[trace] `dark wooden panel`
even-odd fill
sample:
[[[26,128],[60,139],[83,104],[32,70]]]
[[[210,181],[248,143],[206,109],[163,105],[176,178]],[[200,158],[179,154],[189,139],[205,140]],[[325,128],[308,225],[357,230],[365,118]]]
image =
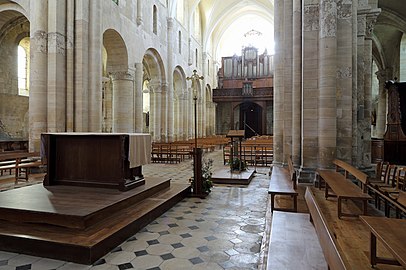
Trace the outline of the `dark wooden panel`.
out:
[[[382,139],[372,139],[371,142],[371,163],[376,163],[380,162],[384,160],[384,140]]]

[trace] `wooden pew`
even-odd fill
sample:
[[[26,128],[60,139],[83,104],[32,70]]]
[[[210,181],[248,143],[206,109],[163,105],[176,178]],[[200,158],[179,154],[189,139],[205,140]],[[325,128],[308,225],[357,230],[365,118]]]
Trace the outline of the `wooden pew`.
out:
[[[15,170],[15,183],[17,184],[20,179],[28,181],[29,174],[31,169],[36,167],[40,167],[42,165],[42,161],[38,152],[16,152],[14,153],[6,153],[0,155],[0,161],[6,161],[9,163],[4,165],[0,166],[0,170]]]
[[[367,189],[368,181],[368,176],[354,167],[347,163],[343,161],[337,159],[332,162],[336,165],[336,171],[321,169],[317,169],[317,175],[320,188],[322,183],[325,182],[325,198],[328,199],[328,197],[337,197],[338,217],[339,219],[343,216],[359,216],[352,214],[342,212],[342,200],[349,199],[354,200],[358,200],[362,201],[363,205],[363,215],[367,215],[367,206],[368,200],[372,198],[371,196],[366,193]],[[358,186],[348,179],[349,175],[354,176],[357,181],[361,183],[361,190]],[[330,188],[334,193],[334,195],[330,194],[329,192]],[[344,170],[344,174],[340,173],[339,170]]]
[[[352,269],[352,267],[346,262],[342,256],[337,243],[336,242],[334,234],[332,233],[327,224],[327,220],[324,215],[317,203],[315,197],[308,186],[305,193],[305,200],[309,210],[311,222],[312,222],[315,228],[323,253],[328,265],[328,269],[337,270]]]
[[[296,173],[293,166],[291,159],[289,157],[288,162],[288,168],[284,168],[275,166],[272,169],[271,179],[268,191],[268,194],[271,194],[271,211],[276,210],[297,212],[297,199],[298,193],[296,189],[297,183]],[[293,208],[275,208],[275,196],[277,195],[289,196],[293,198]]]

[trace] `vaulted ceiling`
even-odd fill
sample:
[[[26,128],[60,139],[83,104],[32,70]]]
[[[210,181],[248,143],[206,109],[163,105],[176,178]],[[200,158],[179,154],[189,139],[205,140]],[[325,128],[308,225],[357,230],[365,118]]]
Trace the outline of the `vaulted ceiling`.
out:
[[[273,25],[274,13],[274,0],[184,0],[186,5],[189,9],[188,14],[192,15],[197,5],[199,6],[201,15],[204,32],[203,33],[203,46],[205,47],[210,43],[215,48],[216,48],[222,36],[231,24],[241,17],[248,15],[257,15]],[[173,7],[176,7],[176,0],[172,0]]]

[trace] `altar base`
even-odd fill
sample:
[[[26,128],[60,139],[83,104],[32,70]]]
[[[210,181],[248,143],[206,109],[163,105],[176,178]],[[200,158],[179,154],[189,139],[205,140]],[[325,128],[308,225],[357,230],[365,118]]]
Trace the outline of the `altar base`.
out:
[[[83,264],[92,264],[166,211],[188,195],[191,187],[187,184],[176,184],[170,183],[170,179],[152,178],[146,177],[146,184],[124,192],[113,189],[97,188],[86,188],[74,186],[63,186],[59,185],[45,187],[40,184],[2,192],[0,194],[0,250],[75,262]]]
[[[247,170],[239,172],[239,171],[232,172],[229,167],[226,168],[217,170],[213,173],[212,178],[213,183],[222,184],[229,184],[244,185],[248,185],[251,181],[254,176],[254,171],[252,170]]]

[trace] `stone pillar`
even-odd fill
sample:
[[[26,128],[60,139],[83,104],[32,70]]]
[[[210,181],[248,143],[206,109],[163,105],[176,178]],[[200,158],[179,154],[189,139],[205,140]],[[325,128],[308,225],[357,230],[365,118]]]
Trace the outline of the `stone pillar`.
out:
[[[74,130],[74,73],[74,39],[75,11],[74,13],[75,5],[75,0],[66,0],[67,9],[66,14],[67,19],[66,34],[66,131],[71,132]]]
[[[208,98],[207,93],[207,84],[208,74],[207,69],[208,71],[208,66],[206,65],[208,56],[207,52],[202,53],[202,65],[204,80],[203,78],[202,93],[202,106],[201,110],[202,112],[201,133],[202,137],[206,137],[207,135],[207,128],[209,124],[209,112],[207,109]]]
[[[293,164],[297,166],[301,164],[301,129],[302,124],[301,121],[301,112],[302,106],[301,102],[302,98],[302,34],[302,15],[301,11],[302,9],[301,0],[293,0],[293,65],[292,69],[293,71],[293,75],[292,102],[292,158]]]
[[[364,134],[362,139],[363,147],[363,154],[361,162],[359,164],[360,167],[365,168],[371,166],[371,124],[372,102],[372,91],[371,93],[372,85],[372,36],[373,28],[375,24],[380,11],[370,11],[366,18],[366,32],[364,54],[364,62],[365,66],[364,73],[364,85],[365,107],[364,111],[365,121],[365,125]]]
[[[379,10],[372,10],[363,6],[358,12],[357,37],[357,70],[358,68],[357,77],[357,115],[356,144],[353,150],[354,164],[359,167],[369,167],[371,162],[371,94],[372,62],[372,42],[371,38],[373,27],[379,14]]]
[[[305,0],[303,10],[303,55],[302,53],[303,88],[302,99],[303,97],[302,110],[302,117],[303,121],[302,128],[302,156],[300,172],[300,181],[304,181],[309,182],[313,181],[315,169],[318,167],[318,99],[319,92],[318,83],[318,75],[319,71],[318,62],[319,38],[319,4],[314,2],[313,0]]]
[[[169,74],[168,78],[167,105],[167,122],[166,120],[167,125],[167,129],[164,130],[167,132],[167,140],[171,143],[174,139],[174,109],[173,105],[174,103],[173,68],[173,49],[176,43],[174,39],[173,31],[173,18],[167,18],[167,32],[168,46],[167,44],[168,52],[168,61],[167,59]]]
[[[352,112],[352,101],[353,88],[352,90],[353,76],[353,55],[352,26],[352,16],[353,12],[352,3],[350,2],[337,1],[337,41],[337,50],[336,55],[337,61],[336,86],[336,101],[337,111],[336,115],[337,129],[337,158],[344,160],[351,163],[352,153],[352,141],[353,131],[352,127],[353,123]]]
[[[149,125],[149,132],[151,135],[152,140],[153,142],[157,142],[156,136],[157,137],[155,129],[156,102],[156,92],[154,88],[150,82],[149,86],[150,100],[150,106]]]
[[[186,90],[187,89],[182,89],[182,94],[181,92],[179,103],[180,101],[180,115],[179,115],[181,131],[181,138],[182,140],[186,140],[188,137],[188,120],[187,122],[189,112],[187,109],[187,100],[188,102],[187,95],[188,97]]]
[[[137,25],[142,25],[143,21],[142,16],[142,1],[144,0],[137,0],[137,16],[136,21]]]
[[[158,142],[162,141],[161,140],[161,124],[162,114],[161,116],[162,110],[162,90],[160,82],[155,81],[151,81],[150,84],[150,96],[151,104],[150,108],[151,112],[150,117],[150,133],[152,129],[152,131],[153,141]]]
[[[75,74],[74,97],[74,131],[79,132],[84,132],[88,131],[88,109],[89,99],[88,90],[89,86],[88,83],[89,69],[88,71],[89,63],[89,20],[89,0],[75,0],[75,28],[74,33],[75,47],[75,65],[74,70]]]
[[[65,96],[66,92],[66,76],[66,40],[65,36],[66,30],[66,5],[65,1],[53,0],[48,0],[48,63],[47,72],[48,70],[47,81],[47,129],[50,132],[62,132],[66,130],[65,121],[65,110],[66,100]]]
[[[319,50],[319,86],[320,90],[319,95],[319,127],[318,131],[319,143],[319,159],[320,167],[323,168],[332,167],[332,162],[336,155],[336,130],[336,87],[337,65],[337,39],[336,35],[337,31],[337,7],[336,0],[320,0],[320,26],[319,41],[320,45]]]
[[[40,151],[40,139],[41,133],[47,131],[47,53],[47,49],[48,17],[47,19],[48,10],[47,1],[30,1],[30,87],[29,110],[29,151]]]
[[[283,163],[286,164],[287,162],[287,158],[292,155],[292,135],[293,129],[292,125],[293,117],[293,101],[293,83],[292,85],[293,72],[292,67],[293,69],[293,0],[285,0],[284,3],[284,59],[284,73],[283,77],[284,81],[284,94],[283,111],[284,109],[283,118],[284,122],[283,133],[284,144],[283,153]]]
[[[94,132],[101,132],[102,128],[102,74],[101,70],[102,64],[102,45],[101,20],[102,16],[101,11],[101,2],[97,0],[90,0],[89,29],[89,57],[92,61],[89,61],[89,116],[89,131]]]
[[[379,139],[383,139],[384,137],[385,132],[386,128],[386,117],[387,111],[386,113],[387,103],[387,93],[385,90],[384,85],[385,83],[388,79],[387,72],[383,70],[376,73],[379,83],[378,105],[377,111],[376,122],[376,137]]]
[[[168,102],[169,104],[168,95],[168,85],[167,83],[163,83],[161,84],[160,101],[161,103],[160,108],[161,112],[160,125],[160,137],[162,142],[168,142]],[[170,101],[173,102],[173,101],[174,100]]]
[[[274,157],[273,164],[279,165],[283,163],[283,137],[284,133],[283,116],[283,105],[284,69],[284,65],[283,61],[284,57],[284,39],[283,35],[284,27],[283,19],[284,9],[284,0],[275,0],[275,12],[274,10],[275,18],[275,60],[274,83]]]
[[[112,79],[113,99],[113,132],[134,132],[133,107],[134,93],[133,95],[134,83],[133,76],[128,72],[116,72],[111,74]]]
[[[135,89],[134,110],[134,118],[135,122],[134,126],[135,128],[135,132],[141,133],[143,130],[143,77],[143,64],[141,63],[135,63]]]

